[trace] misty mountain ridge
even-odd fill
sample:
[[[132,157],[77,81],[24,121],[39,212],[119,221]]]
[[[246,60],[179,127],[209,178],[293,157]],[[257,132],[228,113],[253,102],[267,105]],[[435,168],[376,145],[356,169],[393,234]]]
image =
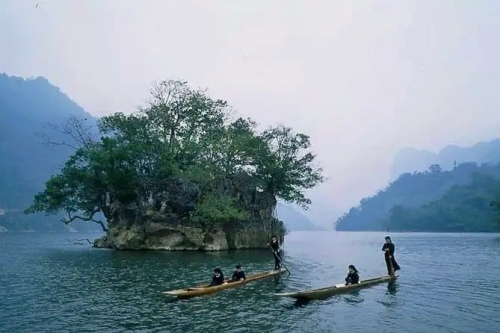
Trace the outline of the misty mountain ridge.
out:
[[[77,230],[82,231],[101,230],[99,226],[90,222],[75,221],[67,228],[60,220],[62,215],[46,217],[42,214],[26,216],[21,212],[30,205],[35,194],[44,189],[44,183],[57,172],[74,150],[65,146],[48,146],[43,144],[43,135],[48,135],[55,142],[68,141],[68,137],[53,130],[49,124],[64,126],[71,116],[89,121],[89,125],[95,125],[98,119],[92,116],[57,87],[42,77],[26,79],[0,73],[0,226],[8,230],[51,231]],[[290,231],[313,230],[320,229],[306,216],[291,206],[279,203],[277,207],[277,218],[283,221]]]
[[[464,147],[453,145],[444,146],[437,154],[427,150],[421,150],[414,148],[405,148],[399,151],[394,157],[390,173],[391,181],[396,179],[402,174],[409,172],[422,172],[428,169],[431,165],[436,164],[440,165],[443,170],[451,170],[454,166],[462,163],[473,162],[480,164],[492,164],[500,162],[500,137],[489,141],[479,142],[473,146]]]
[[[0,216],[0,224],[9,230],[15,230],[60,231],[69,229],[60,220],[60,216],[45,217],[42,213],[27,217],[21,212],[31,204],[34,194],[43,190],[45,181],[52,175],[56,173],[73,151],[70,147],[63,146],[51,147],[43,144],[43,134],[50,136],[55,142],[69,139],[56,131],[50,130],[49,124],[63,126],[69,117],[88,118],[92,116],[72,100],[57,87],[53,86],[49,81],[41,77],[26,79],[0,74],[0,208],[3,212]],[[85,230],[94,230],[93,225],[78,222],[73,227]]]
[[[392,180],[389,185],[375,194],[361,200],[358,205],[352,208],[336,221],[336,230],[343,231],[393,230],[404,231],[492,232],[498,230],[498,226],[494,224],[495,214],[491,204],[500,197],[500,138],[478,143],[468,147],[453,145],[446,146],[437,153],[413,148],[404,148],[396,154],[392,168]]]
[[[311,231],[324,230],[315,224],[309,219],[309,218],[299,211],[301,208],[295,208],[283,203],[278,203],[276,210],[276,218],[282,221],[286,226],[289,231]]]

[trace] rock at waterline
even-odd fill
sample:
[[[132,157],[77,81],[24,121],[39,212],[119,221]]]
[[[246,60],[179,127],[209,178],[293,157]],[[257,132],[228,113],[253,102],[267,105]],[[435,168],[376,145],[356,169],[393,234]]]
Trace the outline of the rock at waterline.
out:
[[[220,180],[219,188],[224,189],[227,196],[236,198],[238,207],[248,213],[247,221],[236,221],[220,223],[216,221],[205,221],[213,226],[198,223],[190,217],[194,207],[198,205],[199,191],[194,184],[179,182],[168,187],[161,193],[155,193],[156,200],[127,206],[114,205],[112,214],[113,218],[108,221],[108,229],[106,235],[94,241],[94,247],[121,250],[165,250],[169,251],[184,250],[218,251],[236,249],[266,249],[271,235],[275,234],[282,240],[286,231],[282,222],[272,216],[277,203],[276,199],[272,194],[256,190],[255,180],[244,173]]]
[[[220,230],[216,232],[207,233],[200,228],[192,227],[171,227],[157,223],[150,222],[145,226],[138,226],[131,228],[124,228],[116,227],[106,235],[100,238],[94,240],[94,247],[99,248],[106,248],[120,250],[138,250],[195,251],[219,251],[233,249],[261,249],[266,248],[271,232],[268,230],[259,226],[237,230]]]

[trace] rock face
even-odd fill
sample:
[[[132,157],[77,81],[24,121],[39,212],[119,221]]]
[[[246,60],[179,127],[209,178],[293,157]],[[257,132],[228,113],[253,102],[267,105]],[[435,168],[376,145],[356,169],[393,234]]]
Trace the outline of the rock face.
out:
[[[107,248],[121,250],[168,250],[172,251],[181,250],[217,251],[233,249],[247,249],[266,248],[271,232],[264,230],[253,230],[239,231],[228,233],[222,231],[207,233],[200,228],[182,227],[173,228],[152,223],[149,229],[156,228],[155,232],[149,233],[144,229],[140,228],[121,229],[123,228],[114,228],[107,235],[95,240],[94,247],[101,248]]]
[[[231,196],[238,199],[238,204],[240,208],[248,212],[249,217],[248,221],[234,221],[221,223],[217,221],[194,222],[192,216],[199,198],[199,189],[192,184],[177,182],[161,193],[151,196],[147,203],[138,207],[116,205],[108,222],[108,230],[106,235],[94,241],[94,247],[122,250],[187,250],[216,251],[234,249],[249,249],[266,248],[271,235],[276,234],[283,241],[285,230],[283,223],[272,216],[277,203],[275,197],[267,193],[258,191],[251,178],[245,174],[219,182],[218,187]]]

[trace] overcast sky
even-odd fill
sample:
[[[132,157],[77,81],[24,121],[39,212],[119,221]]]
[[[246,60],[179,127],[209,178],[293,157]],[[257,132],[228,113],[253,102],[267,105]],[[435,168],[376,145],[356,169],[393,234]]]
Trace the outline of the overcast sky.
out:
[[[500,36],[500,1],[396,0],[392,1],[298,0],[281,1],[193,0],[0,0],[0,72],[23,77],[44,76],[92,114],[98,116],[117,111],[130,112],[147,98],[150,86],[156,80],[172,78],[186,79],[195,87],[208,87],[212,96],[228,100],[241,114],[252,117],[264,126],[283,123],[308,134],[330,181],[316,191],[314,199],[337,210],[347,208],[387,184],[393,156],[399,149],[410,146],[437,151],[448,143],[466,145],[500,136],[499,84]]]

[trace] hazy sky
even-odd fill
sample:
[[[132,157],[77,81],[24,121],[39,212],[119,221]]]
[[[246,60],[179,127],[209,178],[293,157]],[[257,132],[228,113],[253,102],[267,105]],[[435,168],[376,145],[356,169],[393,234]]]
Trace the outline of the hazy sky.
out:
[[[187,79],[194,87],[209,87],[212,96],[228,100],[241,114],[251,117],[265,126],[283,123],[310,135],[316,152],[330,180],[315,193],[323,205],[344,209],[387,184],[392,157],[401,148],[409,146],[436,150],[450,143],[466,145],[500,136],[499,83],[500,37],[500,1],[396,0],[392,1],[298,0],[281,1],[143,0],[0,0],[0,71],[19,76],[45,76],[93,115],[100,116],[116,111],[131,111],[148,97],[148,90],[155,80],[173,78]]]

